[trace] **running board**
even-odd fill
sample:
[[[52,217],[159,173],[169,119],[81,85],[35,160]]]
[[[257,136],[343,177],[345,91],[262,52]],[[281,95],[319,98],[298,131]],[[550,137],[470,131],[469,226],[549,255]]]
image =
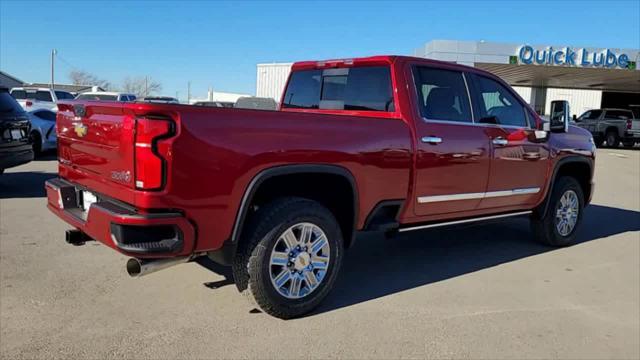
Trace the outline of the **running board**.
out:
[[[398,232],[404,232],[432,228],[453,225],[475,222],[497,219],[518,216],[531,214],[533,211],[522,211],[520,212],[508,213],[504,214],[488,216],[472,218],[460,220],[450,221],[445,222],[422,225],[412,227],[402,228],[398,229]]]

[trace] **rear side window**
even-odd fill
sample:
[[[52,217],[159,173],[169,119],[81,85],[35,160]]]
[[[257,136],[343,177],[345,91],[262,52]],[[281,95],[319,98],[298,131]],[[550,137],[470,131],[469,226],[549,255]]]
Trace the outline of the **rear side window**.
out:
[[[418,98],[420,110],[423,117],[429,120],[442,120],[460,122],[472,122],[471,112],[467,90],[463,76],[461,72],[425,67],[416,67],[414,71],[414,77],[418,94]]]
[[[320,70],[306,70],[292,73],[291,79],[284,97],[283,108],[292,108],[375,111],[391,112],[395,110],[391,80],[390,70],[388,66],[361,67]]]
[[[26,91],[22,90],[15,90],[11,92],[11,95],[16,99],[26,99]]]
[[[619,110],[607,110],[605,114],[605,118],[612,119],[626,120],[627,119],[633,119],[633,114],[631,111]]]
[[[11,115],[15,115],[22,114],[25,112],[22,108],[14,98],[5,90],[0,92],[0,117]]]
[[[56,97],[59,101],[60,100],[74,99],[73,95],[67,92],[63,91],[55,91]]]
[[[475,93],[477,98],[474,105],[478,109],[479,117],[478,122],[510,126],[524,127],[528,127],[528,123],[526,119],[524,107],[522,105],[508,89],[498,82],[492,79],[478,75],[473,75],[475,86]]]
[[[41,111],[34,112],[36,116],[44,120],[51,121],[56,121],[56,115],[54,112],[45,110],[41,110]]]
[[[51,102],[53,101],[51,95],[52,94],[48,91],[37,91],[36,94],[36,100],[43,101]]]

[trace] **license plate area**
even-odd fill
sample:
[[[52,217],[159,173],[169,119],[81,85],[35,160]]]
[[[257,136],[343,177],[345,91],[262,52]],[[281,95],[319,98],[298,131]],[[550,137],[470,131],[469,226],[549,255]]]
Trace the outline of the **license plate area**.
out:
[[[81,209],[85,212],[88,212],[92,204],[96,203],[98,201],[97,196],[89,191],[83,190],[81,190],[77,193],[79,193],[80,200],[79,204]]]
[[[23,137],[22,130],[20,129],[11,129],[11,132],[10,132],[12,140],[21,140]]]

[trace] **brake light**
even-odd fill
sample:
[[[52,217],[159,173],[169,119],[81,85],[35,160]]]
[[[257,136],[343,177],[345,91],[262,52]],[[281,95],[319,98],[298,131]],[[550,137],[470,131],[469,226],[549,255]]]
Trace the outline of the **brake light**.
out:
[[[173,134],[173,122],[167,119],[161,118],[136,118],[135,146],[135,185],[138,190],[159,190],[164,186],[166,173],[166,162],[169,155],[169,145],[160,141],[169,137]]]
[[[25,103],[27,107],[29,107],[33,105],[33,102],[31,101],[26,101]]]
[[[632,121],[631,119],[627,119],[626,122],[626,129],[629,130],[632,128]]]

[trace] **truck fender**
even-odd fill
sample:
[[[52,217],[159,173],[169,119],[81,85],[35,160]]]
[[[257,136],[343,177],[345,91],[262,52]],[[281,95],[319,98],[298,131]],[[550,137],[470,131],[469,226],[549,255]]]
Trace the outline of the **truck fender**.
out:
[[[591,176],[593,176],[593,161],[589,158],[581,156],[569,156],[559,160],[554,167],[552,175],[550,179],[545,197],[543,201],[534,211],[535,215],[539,217],[544,217],[548,210],[548,206],[557,175],[560,169],[565,165],[571,163],[583,163],[589,166],[591,172]],[[586,197],[590,194],[585,194]]]
[[[262,183],[268,179],[274,177],[284,175],[307,173],[321,173],[338,175],[343,177],[348,181],[351,186],[353,194],[353,205],[354,213],[353,224],[354,234],[356,229],[359,210],[358,207],[358,194],[355,180],[351,172],[343,167],[334,165],[316,164],[302,164],[298,165],[287,165],[271,167],[263,170],[254,176],[245,190],[237,214],[229,243],[237,244],[243,226],[251,203],[254,196]]]

